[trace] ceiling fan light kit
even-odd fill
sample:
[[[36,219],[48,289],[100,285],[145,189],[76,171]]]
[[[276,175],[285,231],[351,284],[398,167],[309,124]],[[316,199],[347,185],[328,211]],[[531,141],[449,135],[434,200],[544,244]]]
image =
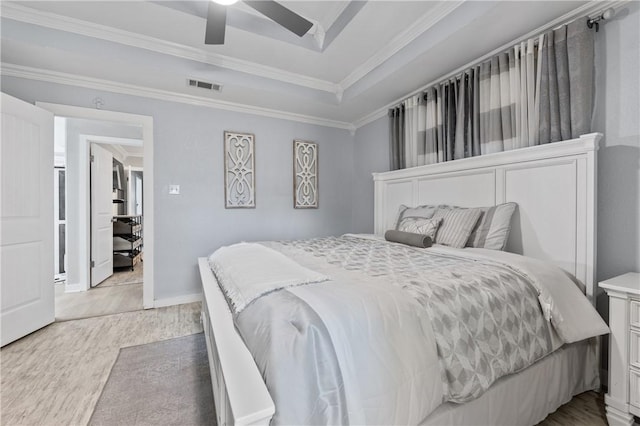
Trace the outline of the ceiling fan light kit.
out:
[[[313,23],[273,0],[259,0],[257,1],[245,0],[244,3],[262,14],[300,37],[304,36],[313,26]],[[218,45],[224,44],[227,8],[227,6],[236,3],[238,0],[212,0],[209,4],[206,26],[205,39],[205,44]]]
[[[238,0],[211,0],[215,3],[225,6],[227,6],[235,4]]]

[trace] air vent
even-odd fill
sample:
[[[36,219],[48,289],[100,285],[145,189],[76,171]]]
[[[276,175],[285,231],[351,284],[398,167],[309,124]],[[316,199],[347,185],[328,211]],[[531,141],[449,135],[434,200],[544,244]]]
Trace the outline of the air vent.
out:
[[[195,87],[208,90],[220,92],[222,88],[222,85],[214,83],[208,82],[192,79],[188,79],[187,82],[188,86],[193,87]]]

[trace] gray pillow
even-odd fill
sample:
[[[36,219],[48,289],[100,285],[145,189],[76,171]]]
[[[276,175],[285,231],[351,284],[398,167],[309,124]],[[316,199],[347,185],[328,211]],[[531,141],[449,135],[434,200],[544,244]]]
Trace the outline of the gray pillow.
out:
[[[409,207],[405,205],[400,205],[394,224],[395,229],[399,229],[399,227],[401,220],[407,217],[422,218],[428,219],[432,217],[437,210],[438,206],[432,205],[425,205],[414,207]]]
[[[435,239],[436,233],[442,221],[442,219],[431,218],[429,219],[417,217],[405,217],[400,222],[397,229],[400,231],[419,234],[428,236],[432,239]]]
[[[466,247],[482,248],[498,250],[503,250],[506,246],[511,228],[511,218],[517,207],[517,203],[510,202],[494,206],[481,208],[482,212],[481,217],[466,243]]]
[[[431,247],[432,243],[432,238],[426,235],[406,232],[395,230],[388,230],[385,234],[385,239],[388,241],[400,243],[407,245],[418,247],[425,248]]]
[[[440,207],[435,213],[432,219],[442,219],[442,222],[436,234],[435,243],[450,246],[456,248],[464,248],[469,237],[482,213],[482,210],[477,208],[468,209],[445,207]]]

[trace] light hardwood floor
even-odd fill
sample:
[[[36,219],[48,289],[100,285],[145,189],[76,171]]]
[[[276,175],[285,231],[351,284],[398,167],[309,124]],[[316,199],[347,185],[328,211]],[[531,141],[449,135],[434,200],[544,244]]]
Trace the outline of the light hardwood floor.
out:
[[[102,282],[95,288],[103,288],[111,286],[116,286],[140,283],[144,282],[143,281],[143,262],[139,262],[139,263],[135,265],[133,271],[127,268],[123,268],[115,269],[113,275]]]
[[[1,349],[0,354],[0,400],[1,406],[0,425],[86,425],[117,357],[120,348],[173,338],[201,332],[200,315],[200,302],[149,310],[143,310],[99,317],[54,323]]]
[[[88,422],[118,354],[120,348],[173,338],[201,332],[200,315],[200,303],[190,304],[55,323],[7,346],[0,350],[0,425],[83,425]],[[602,426],[606,425],[602,395],[594,392],[588,392],[576,397],[542,422],[544,426]]]
[[[95,287],[83,292],[64,293],[64,283],[55,284],[55,313],[57,321],[85,318],[139,310],[143,309],[143,266],[141,262],[132,270],[116,270],[113,275]]]

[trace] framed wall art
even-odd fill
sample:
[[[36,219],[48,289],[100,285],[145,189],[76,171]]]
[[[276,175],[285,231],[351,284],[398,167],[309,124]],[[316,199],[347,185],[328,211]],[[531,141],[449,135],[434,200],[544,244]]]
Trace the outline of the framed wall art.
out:
[[[253,134],[224,131],[224,162],[225,184],[225,208],[255,208],[255,138]]]
[[[298,140],[294,140],[293,145],[293,149],[294,153],[293,157],[294,163],[293,174],[294,182],[294,208],[300,209],[309,208],[318,208],[319,195],[318,190],[318,144],[311,142]]]

